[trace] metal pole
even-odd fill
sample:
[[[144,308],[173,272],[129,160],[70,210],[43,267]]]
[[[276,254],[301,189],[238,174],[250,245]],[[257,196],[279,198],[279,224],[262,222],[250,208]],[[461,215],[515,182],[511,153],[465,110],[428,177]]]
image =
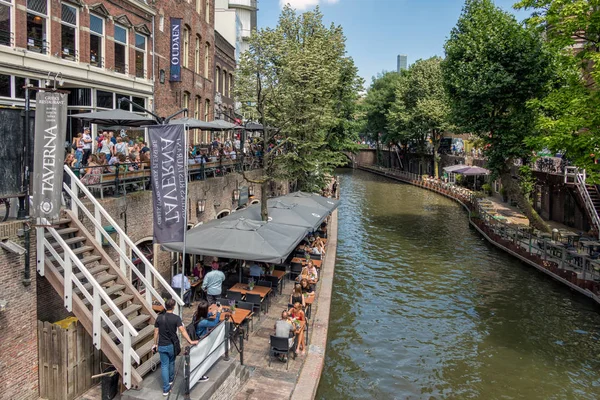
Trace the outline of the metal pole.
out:
[[[181,265],[182,270],[181,271],[182,276],[181,279],[181,295],[182,301],[184,298],[184,292],[185,272],[186,250],[187,223],[188,219],[187,217],[188,209],[188,197],[187,192],[188,178],[188,137],[187,139],[188,134],[186,129],[188,125],[184,125],[184,170],[186,186],[185,191],[184,205],[185,203],[184,219],[183,248],[183,257]],[[183,318],[183,306],[180,309],[180,317]]]
[[[190,377],[191,373],[190,368],[190,351],[191,347],[190,346],[186,346],[185,351],[184,380],[184,398],[185,400],[189,400],[190,398]]]
[[[225,338],[224,342],[225,350],[224,359],[225,361],[229,361],[229,344],[230,336],[229,338],[230,332],[230,325],[229,316],[227,316],[225,320]]]
[[[243,365],[244,365],[244,332],[243,328],[239,328],[240,330],[239,338],[240,354],[240,364]]]
[[[30,82],[29,78],[25,78],[25,92],[24,129],[23,160],[24,170],[22,178],[22,190],[23,196],[19,197],[19,207],[17,217],[19,219],[26,219],[29,215],[29,197],[30,151],[30,93],[29,88]]]

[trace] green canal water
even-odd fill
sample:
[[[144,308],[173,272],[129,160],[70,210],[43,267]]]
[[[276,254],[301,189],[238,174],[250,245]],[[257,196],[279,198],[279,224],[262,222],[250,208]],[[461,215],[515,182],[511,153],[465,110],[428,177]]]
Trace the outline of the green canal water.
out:
[[[341,173],[341,196],[343,200],[339,210],[338,247],[325,367],[317,394],[317,399],[600,399],[600,307],[494,248],[469,227],[465,212],[455,203],[434,193],[359,171]]]

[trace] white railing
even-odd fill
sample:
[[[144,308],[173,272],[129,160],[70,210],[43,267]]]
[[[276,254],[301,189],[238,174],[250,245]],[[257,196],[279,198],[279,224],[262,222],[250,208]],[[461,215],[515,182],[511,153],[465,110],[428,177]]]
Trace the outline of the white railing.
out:
[[[82,295],[92,304],[93,341],[96,348],[101,351],[103,326],[102,321],[108,326],[110,330],[123,345],[123,368],[122,373],[123,383],[127,388],[131,388],[131,375],[132,359],[139,364],[140,358],[136,351],[131,347],[131,338],[139,335],[137,331],[98,282],[83,264],[73,251],[56,230],[51,226],[47,220],[42,219],[38,225],[44,226],[64,251],[64,258],[60,257],[57,251],[47,239],[43,233],[37,239],[41,246],[51,253],[57,263],[63,268],[64,304],[68,311],[72,313],[73,285],[80,289]],[[102,301],[106,304],[122,324],[123,328],[122,334],[102,308]],[[80,281],[73,270],[74,265],[92,287],[92,294]],[[44,251],[40,258],[43,258]]]
[[[585,206],[592,220],[592,223],[600,235],[600,218],[585,183],[585,169],[584,172],[576,174],[576,179],[575,183],[584,201]]]
[[[145,286],[145,295],[147,303],[151,306],[153,301],[153,296],[164,308],[164,301],[162,297],[154,288],[153,281],[157,281],[171,296],[179,306],[183,306],[184,302],[151,263],[113,219],[75,175],[69,167],[65,166],[63,171],[71,177],[71,188],[64,183],[64,190],[68,193],[71,198],[71,210],[77,218],[79,214],[79,209],[83,212],[94,226],[95,230],[95,237],[99,244],[102,245],[102,237],[114,248],[119,255],[120,259],[120,268],[126,277],[131,277],[126,268],[129,267],[130,273],[136,275]],[[106,231],[102,225],[101,220],[102,217],[114,228],[119,237],[119,246]],[[145,274],[141,273],[132,261],[127,252],[128,248],[145,266]],[[92,203],[94,210],[93,214],[84,204],[79,198],[80,190],[88,199]]]

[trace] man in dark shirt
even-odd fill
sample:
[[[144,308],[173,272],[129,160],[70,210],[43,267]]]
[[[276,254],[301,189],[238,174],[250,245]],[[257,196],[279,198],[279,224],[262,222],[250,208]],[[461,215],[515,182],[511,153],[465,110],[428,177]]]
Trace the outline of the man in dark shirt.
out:
[[[140,151],[141,154],[145,154],[145,153],[150,151],[150,150],[147,146],[146,142],[142,142],[142,147]]]
[[[161,366],[161,372],[163,383],[163,395],[168,396],[175,376],[175,344],[179,345],[179,341],[177,337],[177,330],[179,329],[185,339],[192,345],[196,345],[199,342],[191,340],[179,316],[173,313],[174,308],[176,303],[174,299],[168,299],[165,303],[166,312],[158,315],[155,323],[153,352],[158,351],[160,356]]]

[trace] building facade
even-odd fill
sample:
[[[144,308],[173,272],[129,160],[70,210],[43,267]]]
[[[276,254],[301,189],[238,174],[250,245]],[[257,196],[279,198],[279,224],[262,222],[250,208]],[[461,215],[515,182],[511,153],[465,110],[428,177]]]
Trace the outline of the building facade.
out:
[[[399,73],[404,70],[408,70],[408,66],[407,55],[398,55],[397,58],[397,72]]]
[[[214,28],[214,0],[199,0],[179,2],[174,3],[166,0],[158,0],[155,4],[157,11],[157,23],[155,39],[156,50],[155,65],[156,74],[155,79],[155,112],[159,115],[164,117],[172,115],[184,108],[188,108],[188,116],[196,119],[209,121],[214,119],[214,55],[215,51]],[[179,77],[172,73],[171,65],[179,63]],[[175,46],[172,50],[172,40]]]
[[[235,120],[233,87],[234,83],[234,72],[236,67],[235,56],[235,47],[224,38],[219,32],[215,31],[215,73],[214,71],[215,83],[215,119],[222,119],[228,122],[232,122]]]
[[[240,22],[241,26],[240,33],[241,31],[241,39],[239,42],[239,52],[236,53],[236,57],[248,50],[249,46],[248,39],[250,38],[252,31],[256,30],[257,24],[258,0],[218,0],[221,2],[226,2],[228,3],[226,8],[235,10],[236,15]]]

